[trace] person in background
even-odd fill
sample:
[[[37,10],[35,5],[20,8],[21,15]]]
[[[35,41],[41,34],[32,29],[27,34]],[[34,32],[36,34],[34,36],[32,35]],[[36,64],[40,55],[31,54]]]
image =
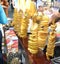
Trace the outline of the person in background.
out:
[[[48,16],[50,19],[53,14],[53,10],[49,7],[44,7],[44,14]]]
[[[51,17],[49,23],[50,25],[55,19],[55,24],[59,19],[60,21],[60,10],[59,8],[58,12],[54,12],[54,13]]]
[[[42,0],[38,0],[36,1],[37,5],[36,4],[37,8],[38,11],[39,7],[39,6],[43,6],[44,2],[43,4]]]
[[[3,64],[3,55],[2,55],[2,33],[0,29],[0,64]],[[1,28],[0,28],[1,29]]]
[[[54,0],[51,0],[51,6],[54,6]]]
[[[7,0],[9,4],[10,6],[10,0]]]
[[[38,11],[43,12],[43,6],[39,6],[39,7]]]
[[[47,0],[42,0],[42,1],[44,4],[44,6],[47,6]]]
[[[4,64],[4,62],[2,52],[2,36],[1,25],[3,26],[3,23],[4,25],[8,23],[8,21],[5,13],[3,8],[1,4],[1,0],[0,1],[0,64]]]
[[[14,10],[13,2],[14,0],[9,1],[11,2],[11,9]]]
[[[11,0],[11,8],[13,12],[14,10],[14,8],[18,8],[18,0]]]
[[[38,10],[37,10],[39,15],[41,14],[39,13],[44,14],[43,11],[44,13],[44,7],[40,5],[39,7],[38,5]]]
[[[1,4],[5,12],[7,17],[8,17],[8,8],[9,4],[7,0],[1,0]]]

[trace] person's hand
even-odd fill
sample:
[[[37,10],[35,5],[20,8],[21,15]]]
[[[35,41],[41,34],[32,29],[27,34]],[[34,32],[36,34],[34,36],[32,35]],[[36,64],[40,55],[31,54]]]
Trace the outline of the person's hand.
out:
[[[5,27],[5,25],[1,25],[4,27]]]
[[[3,8],[9,8],[6,6],[2,5]]]

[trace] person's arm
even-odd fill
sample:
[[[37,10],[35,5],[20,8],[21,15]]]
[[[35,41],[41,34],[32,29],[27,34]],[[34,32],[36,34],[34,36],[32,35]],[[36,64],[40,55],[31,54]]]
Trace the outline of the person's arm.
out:
[[[7,24],[8,22],[6,15],[2,6],[1,4],[0,6],[0,23],[3,24]]]
[[[2,5],[3,8],[9,8],[6,6]]]
[[[3,5],[3,2],[1,2],[2,7],[4,8],[8,8],[9,5],[7,1],[6,5]]]
[[[14,8],[15,6],[15,2],[16,1],[12,0],[12,4]]]
[[[49,21],[49,25],[51,25],[56,18],[56,16],[57,15],[53,14],[50,19]]]

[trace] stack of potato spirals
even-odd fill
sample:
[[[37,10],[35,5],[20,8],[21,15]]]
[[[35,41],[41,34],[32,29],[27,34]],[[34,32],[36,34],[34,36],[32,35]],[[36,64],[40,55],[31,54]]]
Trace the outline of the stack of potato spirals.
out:
[[[14,9],[14,11],[13,20],[11,25],[14,26],[14,30],[18,33],[17,34],[20,32],[20,28],[22,16],[22,11],[20,12],[17,11],[17,9]]]
[[[29,35],[28,48],[29,52],[30,50],[30,53],[35,54],[38,52],[38,34],[37,36],[38,32],[38,24],[36,23],[35,22],[31,28],[31,33],[33,34]]]
[[[55,25],[51,25],[51,28],[52,32],[51,30],[50,35],[48,41],[47,49],[46,56],[49,61],[49,57],[53,57],[54,53],[55,44],[56,38],[56,32],[55,31],[56,25],[54,24]]]
[[[40,49],[43,49],[45,47],[47,38],[48,36],[48,22],[49,18],[47,16],[43,15],[42,18],[42,20],[39,25],[38,36],[38,45]]]
[[[13,19],[12,25],[14,26],[14,28],[19,37],[20,36],[20,37],[25,38],[27,36],[27,28],[28,28],[29,18],[31,18],[34,14],[36,12],[36,8],[34,2],[33,1],[29,2],[30,6],[29,7],[26,7],[26,9],[25,12],[23,10],[18,11],[15,9],[15,11],[14,11],[14,19]],[[27,16],[25,16],[27,14]],[[26,4],[26,1],[25,4]],[[21,6],[22,4],[20,5]],[[28,6],[28,5],[25,5]],[[25,13],[25,12],[27,12]],[[25,6],[24,7],[25,7]]]
[[[27,31],[29,20],[29,19],[25,13],[24,15],[22,10],[21,10],[18,12],[15,8],[13,21],[12,24],[13,27],[14,25],[14,30],[15,30],[19,37],[26,37],[27,35]],[[26,15],[26,16],[25,17],[25,15]]]
[[[28,17],[24,17],[26,18],[22,18],[21,22],[20,31],[20,37],[25,38],[27,35],[27,30],[29,21]]]

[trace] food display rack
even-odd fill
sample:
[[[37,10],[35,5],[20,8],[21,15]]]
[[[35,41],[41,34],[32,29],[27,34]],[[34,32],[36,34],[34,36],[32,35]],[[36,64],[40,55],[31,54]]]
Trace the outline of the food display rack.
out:
[[[19,48],[19,52],[17,53],[20,59],[22,63],[23,64],[26,63],[24,64],[53,64],[55,62],[56,58],[58,58],[58,62],[60,57],[54,57],[53,59],[49,60],[48,61],[43,51],[42,50],[38,50],[40,51],[36,54],[31,54],[28,50],[28,38],[29,34],[32,34],[30,33],[29,33],[26,38],[21,38],[16,34],[18,38],[18,42],[19,46],[18,46]],[[6,62],[8,58],[6,55],[7,55],[6,53],[5,55],[3,55]],[[23,60],[22,55],[24,56],[25,62],[24,63],[22,61]],[[4,31],[6,30],[5,28]],[[7,62],[7,63],[8,63],[9,62]]]
[[[18,36],[18,41],[19,41],[19,52],[18,52],[19,53],[20,59],[22,61],[23,59],[22,59],[22,54],[24,56],[25,62],[24,62],[25,64],[51,64],[51,61],[50,60],[49,61],[46,59],[46,56],[44,55],[43,51],[40,50],[36,55],[31,54],[28,50],[28,36],[25,38],[23,39],[23,38],[21,38],[17,35]],[[13,53],[10,53],[7,57],[4,58],[5,58],[8,64],[8,60],[7,59],[9,59],[10,56],[9,55]],[[6,31],[6,28],[4,28],[4,33]],[[7,28],[8,29],[8,28]],[[29,35],[29,34],[28,34]],[[7,55],[7,54],[6,54]],[[22,62],[23,63],[23,62]]]
[[[51,61],[46,59],[46,57],[42,50],[41,50],[36,54],[34,54],[34,55],[29,52],[28,49],[28,37],[27,37],[23,39],[21,38],[19,38],[20,43],[24,49],[27,54],[27,56],[29,60],[30,63],[28,64],[51,64]]]

